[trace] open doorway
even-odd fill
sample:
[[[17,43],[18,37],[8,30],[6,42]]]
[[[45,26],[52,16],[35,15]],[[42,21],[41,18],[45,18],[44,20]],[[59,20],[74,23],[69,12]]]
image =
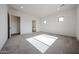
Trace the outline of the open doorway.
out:
[[[10,37],[16,35],[20,35],[20,17],[16,16],[10,15]]]
[[[32,32],[36,32],[36,20],[32,20]]]
[[[10,38],[10,16],[8,12],[7,16],[8,14],[8,38]]]

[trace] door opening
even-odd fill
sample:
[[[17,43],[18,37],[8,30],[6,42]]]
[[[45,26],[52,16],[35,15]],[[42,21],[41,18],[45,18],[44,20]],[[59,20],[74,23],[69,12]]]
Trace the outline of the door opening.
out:
[[[32,32],[36,32],[36,20],[32,20]]]
[[[20,35],[20,17],[16,16],[10,15],[10,37],[16,35]]]
[[[8,12],[8,37],[9,39],[10,37],[10,17],[9,16],[10,16]]]

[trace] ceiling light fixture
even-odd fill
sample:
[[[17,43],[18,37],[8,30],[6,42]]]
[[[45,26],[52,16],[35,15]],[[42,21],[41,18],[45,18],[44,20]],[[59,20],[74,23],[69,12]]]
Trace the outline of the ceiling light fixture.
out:
[[[43,23],[46,24],[47,22],[45,19]]]
[[[20,8],[24,8],[22,5]]]

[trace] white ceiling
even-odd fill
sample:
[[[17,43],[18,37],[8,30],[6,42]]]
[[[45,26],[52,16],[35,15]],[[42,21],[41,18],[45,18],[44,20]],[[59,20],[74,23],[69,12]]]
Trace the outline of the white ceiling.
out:
[[[26,13],[36,17],[41,18],[52,14],[58,11],[58,8],[60,8],[60,10],[65,10],[70,8],[74,6],[76,6],[71,4],[66,4],[62,7],[60,7],[60,4],[12,4],[8,6],[10,7],[10,8],[18,10]],[[23,6],[23,8],[20,7]]]

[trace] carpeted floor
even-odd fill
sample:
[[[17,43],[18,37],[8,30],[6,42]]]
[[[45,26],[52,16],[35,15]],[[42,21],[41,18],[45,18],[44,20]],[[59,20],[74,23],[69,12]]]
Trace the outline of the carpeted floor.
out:
[[[40,54],[42,53],[31,44],[25,39],[28,38],[41,34],[46,34],[58,37],[58,39],[46,50],[45,54],[78,54],[79,52],[79,43],[76,38],[67,36],[60,35],[49,33],[41,32],[37,32],[39,33],[34,33],[22,35],[19,35],[13,36],[9,39],[8,39],[0,53],[7,54]]]

